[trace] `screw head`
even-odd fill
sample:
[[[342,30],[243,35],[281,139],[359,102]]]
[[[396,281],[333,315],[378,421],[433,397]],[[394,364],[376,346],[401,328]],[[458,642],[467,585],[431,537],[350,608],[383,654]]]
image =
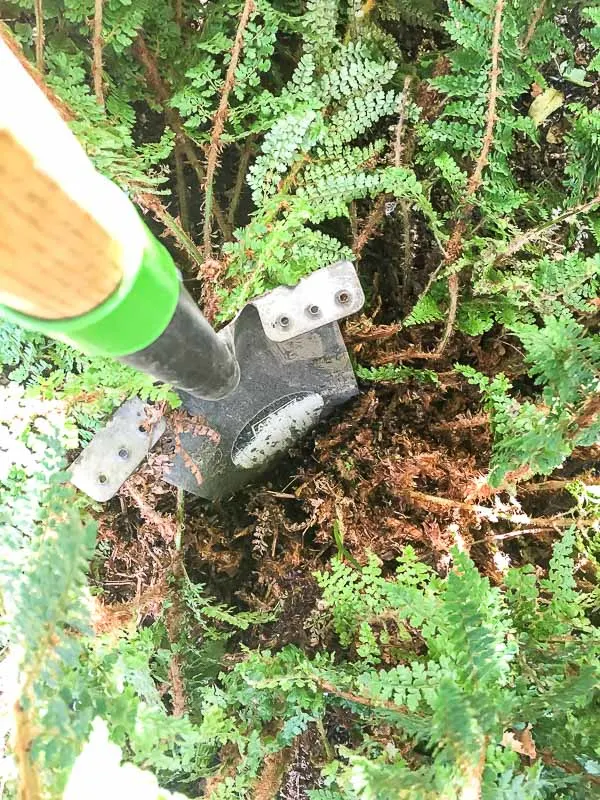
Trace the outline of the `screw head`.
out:
[[[104,484],[107,483],[108,479],[106,475],[102,473],[98,475],[98,481],[100,484]]]
[[[341,305],[345,305],[349,304],[352,298],[351,294],[348,290],[342,289],[336,293],[335,298],[336,302]]]
[[[316,317],[320,315],[321,311],[319,306],[315,304],[310,304],[306,309],[306,313],[307,315],[312,317]]]
[[[125,447],[121,447],[118,451],[118,455],[121,459],[125,460],[128,459],[129,455],[129,451]]]
[[[282,315],[278,318],[277,323],[278,325],[283,328],[287,328],[290,326],[291,322],[290,318],[286,315]]]

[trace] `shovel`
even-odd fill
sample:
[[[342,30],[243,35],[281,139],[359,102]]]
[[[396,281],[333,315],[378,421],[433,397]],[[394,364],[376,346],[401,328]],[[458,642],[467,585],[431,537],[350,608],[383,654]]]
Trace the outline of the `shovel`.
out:
[[[88,354],[116,358],[176,387],[186,414],[177,413],[175,426],[169,431],[164,420],[152,420],[139,398],[126,402],[71,465],[71,481],[98,502],[111,499],[165,432],[172,446],[164,468],[164,479],[176,487],[210,499],[229,495],[256,477],[327,414],[358,392],[353,370],[338,325],[339,320],[361,309],[365,299],[352,263],[343,261],[314,271],[293,287],[282,286],[250,302],[219,333],[213,330],[183,286],[171,256],[146,227],[126,195],[96,171],[68,127],[2,40],[0,44],[0,192],[3,208],[0,223],[0,312],[8,319],[68,343]]]

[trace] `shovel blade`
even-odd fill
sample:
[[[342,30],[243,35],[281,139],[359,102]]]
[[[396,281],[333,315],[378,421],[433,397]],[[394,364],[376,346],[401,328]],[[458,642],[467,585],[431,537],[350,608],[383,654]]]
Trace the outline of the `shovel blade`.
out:
[[[282,453],[337,406],[357,394],[358,390],[350,360],[337,321],[358,311],[364,303],[364,295],[353,265],[348,262],[338,262],[313,273],[293,287],[282,286],[250,302],[233,321],[217,334],[235,354],[240,370],[240,380],[236,389],[220,400],[204,400],[180,391],[185,414],[175,413],[171,421],[171,440],[174,444],[174,453],[166,453],[164,476],[168,482],[191,493],[210,499],[229,495],[261,474]],[[163,433],[165,422],[139,424],[146,410],[140,400],[125,403],[106,428],[99,431],[72,466],[71,479],[74,484],[99,501],[109,500],[138,466]]]
[[[171,458],[172,465],[164,476],[168,482],[191,493],[211,499],[230,495],[260,475],[273,461],[337,406],[356,395],[358,391],[353,369],[337,322],[332,322],[285,341],[274,341],[266,336],[257,309],[249,304],[229,327],[241,372],[239,385],[229,396],[216,402],[182,395],[183,406],[189,415],[182,423],[180,414],[174,435],[175,451]]]

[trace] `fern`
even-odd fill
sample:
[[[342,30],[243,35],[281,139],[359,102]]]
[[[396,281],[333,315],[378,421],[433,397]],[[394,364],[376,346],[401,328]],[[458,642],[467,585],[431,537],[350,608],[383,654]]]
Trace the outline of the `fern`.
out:
[[[490,411],[495,442],[491,462],[490,483],[498,486],[508,474],[517,474],[525,468],[522,477],[537,473],[548,474],[563,463],[577,445],[595,443],[600,435],[600,424],[596,415],[585,412],[598,390],[600,354],[597,336],[588,334],[566,311],[561,317],[546,317],[543,327],[523,323],[513,326],[525,349],[525,359],[530,365],[530,373],[542,388],[543,406],[527,401],[520,403],[509,395],[510,384],[501,374],[491,381],[470,368],[462,366],[458,369],[474,384],[479,386],[484,395],[486,408]]]
[[[80,517],[74,491],[64,485],[65,474],[56,470],[60,463],[60,446],[47,440],[47,450],[38,467],[37,482],[30,481],[28,496],[3,511],[3,552],[0,588],[4,612],[17,674],[18,696],[13,698],[15,705],[16,757],[24,781],[30,781],[31,787],[41,782],[40,772],[48,789],[56,791],[63,786],[89,722],[79,709],[71,708],[67,687],[69,670],[75,665],[82,651],[82,637],[91,633],[85,595],[87,565],[93,553],[96,526]],[[22,514],[26,506],[30,513]]]
[[[419,369],[403,366],[386,365],[379,367],[374,367],[368,368],[358,365],[356,368],[356,374],[361,380],[369,382],[387,382],[400,383],[408,380],[415,379],[420,381],[438,384],[439,380],[436,373],[431,370]]]
[[[221,292],[222,317],[229,316],[251,297],[282,283],[292,284],[311,271],[350,254],[342,242],[312,227],[330,219],[347,216],[349,204],[356,200],[389,192],[412,203],[437,227],[436,217],[422,186],[412,171],[404,167],[374,166],[383,147],[382,140],[364,147],[350,144],[380,119],[396,110],[399,98],[394,90],[383,88],[395,75],[396,65],[392,62],[373,59],[364,45],[351,42],[342,45],[337,42],[326,58],[309,45],[295,73],[281,96],[282,102],[291,106],[266,134],[259,155],[250,170],[248,179],[257,209],[251,222],[242,232],[236,232],[236,242],[225,249],[229,263],[229,286]],[[317,10],[328,26],[333,24],[320,4],[314,4],[307,12],[309,26]]]

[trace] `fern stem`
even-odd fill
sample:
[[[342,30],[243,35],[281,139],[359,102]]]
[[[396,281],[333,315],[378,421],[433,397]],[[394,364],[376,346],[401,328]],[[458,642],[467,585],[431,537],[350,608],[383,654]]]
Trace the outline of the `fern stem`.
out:
[[[193,262],[199,266],[203,263],[202,255],[192,240],[183,228],[177,222],[155,195],[140,193],[133,198],[141,207],[151,212],[154,217],[160,221],[175,240],[178,245],[190,258]]]
[[[44,53],[45,35],[43,9],[43,0],[34,0],[35,24],[36,22],[35,43],[36,67],[40,73],[44,73]]]
[[[423,716],[417,712],[411,712],[407,706],[400,706],[390,701],[368,698],[362,695],[340,689],[330,682],[320,678],[314,677],[313,679],[318,687],[323,691],[359,705],[366,706],[371,708],[389,711],[404,715],[409,714],[412,716]]]
[[[196,174],[199,183],[202,187],[206,180],[205,172],[185,130],[184,125],[178,112],[169,105],[169,95],[166,87],[160,75],[156,61],[150,52],[143,38],[140,33],[132,49],[145,70],[148,83],[163,109],[168,124],[179,138],[187,160]],[[215,198],[213,205],[213,212],[223,236],[228,241],[231,237],[231,231],[220,206]]]
[[[39,772],[32,759],[30,752],[34,736],[32,720],[21,699],[15,702],[13,709],[15,725],[13,748],[19,775],[18,800],[42,800],[42,790]],[[30,708],[30,698],[26,698]]]
[[[181,551],[185,521],[185,497],[183,489],[179,488],[178,487],[176,497],[176,522],[177,528],[175,540],[175,546],[177,551]]]
[[[536,240],[547,230],[579,214],[587,213],[600,203],[600,195],[596,195],[592,200],[580,204],[569,209],[556,217],[546,221],[542,224],[525,232],[512,240],[502,252],[497,255],[492,263],[492,267],[497,267],[507,260],[528,244]]]
[[[454,331],[458,306],[459,291],[460,285],[459,277],[457,273],[453,273],[448,278],[449,305],[444,332],[436,350],[437,354],[441,356],[444,352],[449,341]]]
[[[176,140],[174,152],[177,199],[178,203],[179,217],[182,229],[188,234],[190,230],[189,209],[185,176],[185,168],[181,142]]]
[[[235,226],[235,219],[245,182],[246,175],[250,159],[252,155],[254,146],[253,136],[249,136],[241,151],[234,185],[231,196],[227,217],[227,221],[233,229]]]
[[[362,251],[381,223],[384,217],[386,204],[394,197],[390,194],[386,194],[379,197],[360,231],[355,234],[352,249],[356,256],[360,258]],[[400,167],[402,163],[403,147],[403,137],[409,93],[412,76],[406,76],[404,82],[398,109],[398,120],[395,128],[394,145],[394,167]]]
[[[218,108],[214,118],[213,126],[207,159],[205,197],[205,212],[203,233],[204,251],[204,258],[208,261],[212,256],[212,221],[214,201],[214,178],[221,146],[221,138],[229,109],[229,96],[235,82],[235,73],[240,57],[243,45],[244,34],[251,16],[255,8],[255,0],[246,0],[240,18],[222,91]]]
[[[104,0],[95,0],[92,46],[93,50],[93,58],[92,71],[94,90],[97,103],[101,106],[105,104],[103,88],[103,44],[102,35],[103,13],[103,4]]]
[[[574,523],[573,519],[561,517],[519,518],[524,516],[500,511],[494,508],[484,506],[424,493],[416,490],[406,489],[398,489],[398,493],[407,497],[423,507],[428,508],[458,509],[485,519],[495,518],[509,521],[515,524],[521,524],[529,527],[558,528],[570,528]]]
[[[402,93],[400,99],[398,114],[398,119],[395,130],[394,153],[394,165],[399,168],[402,164],[402,160],[404,141],[404,128],[409,95],[410,85],[412,81],[412,76],[407,75],[404,80]]]
[[[490,86],[488,96],[488,104],[486,114],[486,124],[482,149],[476,163],[474,171],[467,185],[467,197],[472,197],[482,184],[482,173],[489,160],[489,154],[493,140],[495,123],[497,119],[496,107],[499,95],[498,80],[500,73],[500,57],[501,49],[500,40],[502,28],[502,16],[505,0],[497,0],[494,15],[494,23],[491,54]]]
[[[549,749],[538,750],[538,754],[542,761],[548,766],[560,769],[569,774],[577,775],[582,779],[594,785],[600,786],[600,777],[591,773],[586,771],[584,767],[576,763],[571,763],[557,760]]]
[[[481,800],[482,784],[483,773],[485,768],[487,747],[489,743],[489,737],[485,736],[480,747],[479,757],[476,764],[470,764],[464,768],[466,783],[462,788],[458,796],[460,800]]]
[[[483,171],[488,162],[494,135],[494,130],[497,117],[497,104],[499,96],[498,81],[500,73],[500,65],[502,18],[505,0],[497,0],[495,5],[491,53],[491,61],[490,82],[486,115],[486,122],[481,150],[470,178],[467,184],[465,199],[467,202],[460,218],[456,223],[448,244],[444,266],[450,266],[458,260],[462,253],[462,244],[467,221],[474,209],[473,198],[482,184]],[[448,288],[450,296],[449,310],[443,335],[436,351],[439,355],[443,353],[452,335],[455,325],[459,291],[459,277],[454,273],[448,277]]]
[[[585,401],[571,423],[572,429],[567,439],[574,440],[577,435],[594,424],[600,413],[600,394],[594,393],[589,396]]]
[[[352,250],[356,258],[360,258],[363,250],[365,246],[372,237],[384,218],[385,210],[386,205],[389,199],[387,195],[380,195],[377,199],[371,211],[364,224],[358,233],[352,245]]]
[[[138,488],[137,489],[130,478],[123,486],[122,490],[136,505],[141,517],[155,529],[166,542],[172,542],[176,540],[177,536],[176,525],[171,515],[164,515],[158,512],[144,497]]]
[[[542,0],[536,8],[530,22],[526,33],[519,45],[520,50],[524,52],[530,43],[535,33],[537,26],[544,14],[547,0]]]
[[[183,23],[183,0],[174,0],[174,16],[176,24],[181,28]]]

